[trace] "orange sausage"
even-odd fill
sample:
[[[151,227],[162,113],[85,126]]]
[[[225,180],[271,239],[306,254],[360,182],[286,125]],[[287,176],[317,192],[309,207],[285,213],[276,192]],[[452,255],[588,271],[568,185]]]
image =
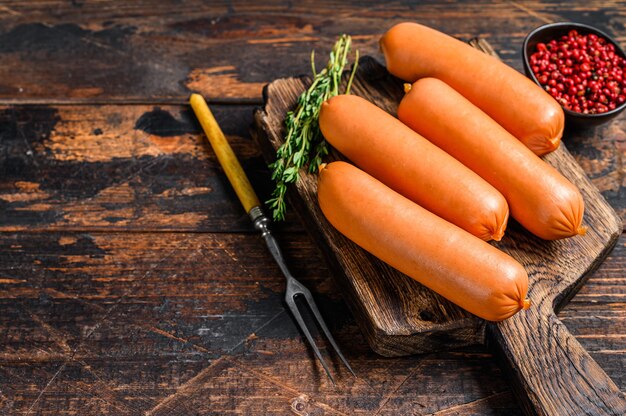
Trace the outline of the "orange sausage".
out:
[[[322,167],[318,181],[318,200],[322,211],[330,223],[349,239],[381,260],[423,284],[469,312],[490,321],[500,321],[513,315],[521,309],[530,307],[530,301],[526,299],[528,276],[521,264],[508,255],[412,202],[361,170],[345,162],[334,162]]]
[[[391,28],[380,40],[380,46],[384,54],[388,70],[394,75],[406,81],[413,82],[424,77],[435,77],[445,82],[490,116],[535,153],[541,156],[557,148],[564,129],[564,116],[563,111],[556,101],[546,92],[520,73],[495,58],[473,48],[467,44],[438,31],[415,23],[401,23]]]
[[[329,143],[362,169],[396,191],[437,215],[484,240],[500,240],[504,234],[509,214],[508,204],[502,194],[461,163],[416,133],[397,119],[363,98],[352,95],[338,95],[322,104],[319,122],[322,133]]]
[[[581,226],[584,210],[584,202],[578,189],[555,169],[543,161],[486,114],[445,83],[435,78],[425,78],[416,82],[402,100],[398,108],[398,117],[406,124],[474,171],[502,193],[509,204],[511,216],[534,234],[546,240],[553,240],[585,233],[585,228]]]

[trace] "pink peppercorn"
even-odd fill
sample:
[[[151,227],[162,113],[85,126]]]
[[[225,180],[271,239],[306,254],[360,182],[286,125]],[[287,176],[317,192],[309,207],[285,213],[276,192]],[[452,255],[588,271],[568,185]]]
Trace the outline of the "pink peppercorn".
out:
[[[626,66],[626,60],[614,52],[616,48],[605,39],[593,34],[580,34],[575,30],[571,30],[568,34],[547,43],[537,43],[535,52],[530,56],[530,66],[535,76],[544,89],[556,99],[564,107],[569,110],[586,114],[599,114],[609,111],[626,102],[626,77],[624,73]]]

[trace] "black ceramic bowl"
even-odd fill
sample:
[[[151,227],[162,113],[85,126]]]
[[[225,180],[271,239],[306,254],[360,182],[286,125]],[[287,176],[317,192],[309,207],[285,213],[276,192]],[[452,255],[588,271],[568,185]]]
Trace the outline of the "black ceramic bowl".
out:
[[[529,58],[536,50],[536,45],[541,42],[546,43],[554,39],[557,40],[563,35],[567,35],[569,31],[576,30],[582,34],[595,34],[604,38],[615,46],[615,53],[626,59],[626,55],[617,42],[605,33],[591,26],[579,23],[564,22],[548,24],[538,27],[527,35],[524,41],[522,50],[524,70],[527,76],[531,79],[538,85],[543,88],[535,76],[530,66]],[[565,114],[566,126],[573,126],[586,128],[596,126],[609,120],[616,116],[626,108],[626,102],[614,109],[604,113],[596,114],[585,114],[576,112],[563,108]]]

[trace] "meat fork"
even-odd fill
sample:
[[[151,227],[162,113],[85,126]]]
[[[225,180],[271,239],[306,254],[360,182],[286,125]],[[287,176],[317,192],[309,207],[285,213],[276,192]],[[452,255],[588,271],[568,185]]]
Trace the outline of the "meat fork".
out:
[[[286,278],[286,289],[285,300],[290,310],[314,351],[331,382],[336,384],[324,359],[311,334],[295,301],[297,297],[302,297],[305,301],[328,340],[341,360],[352,374],[356,376],[331,334],[322,317],[309,290],[297,280],[293,276],[288,269],[284,258],[276,240],[271,233],[269,227],[269,219],[262,211],[260,202],[238,160],[203,97],[198,94],[191,94],[190,103],[219,161],[244,208],[250,217],[255,227],[261,234],[280,269]]]

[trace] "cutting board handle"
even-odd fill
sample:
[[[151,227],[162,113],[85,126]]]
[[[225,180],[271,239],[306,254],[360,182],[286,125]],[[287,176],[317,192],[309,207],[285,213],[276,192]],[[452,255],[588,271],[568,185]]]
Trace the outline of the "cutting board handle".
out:
[[[626,415],[626,397],[602,369],[587,352],[554,313],[551,302],[544,298],[544,302],[535,302],[539,296],[533,296],[535,304],[530,310],[522,311],[506,321],[488,325],[488,343],[493,345],[504,362],[504,367],[509,370],[513,387],[526,413],[551,416],[582,415],[609,415],[622,416]]]

